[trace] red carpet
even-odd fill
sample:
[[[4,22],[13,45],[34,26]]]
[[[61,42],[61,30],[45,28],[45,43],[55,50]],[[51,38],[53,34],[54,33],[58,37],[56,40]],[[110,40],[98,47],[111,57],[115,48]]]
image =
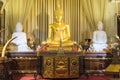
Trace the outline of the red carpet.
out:
[[[82,76],[78,79],[69,79],[67,80],[108,80],[112,77],[110,76],[89,76],[89,78],[87,79],[86,78],[85,76]],[[35,80],[33,76],[32,75],[28,75],[26,76],[17,76],[13,77],[13,80]],[[41,78],[37,79],[38,80],[51,80],[49,79],[39,79]],[[62,80],[63,80],[63,79],[62,78]]]

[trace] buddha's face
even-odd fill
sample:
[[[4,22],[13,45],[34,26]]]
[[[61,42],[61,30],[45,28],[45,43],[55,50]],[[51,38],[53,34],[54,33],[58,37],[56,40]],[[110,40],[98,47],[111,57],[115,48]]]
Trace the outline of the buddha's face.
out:
[[[102,30],[103,28],[102,24],[101,26],[100,24],[98,27],[98,30]]]
[[[103,29],[103,25],[102,22],[99,22],[98,25],[98,30],[102,30]]]
[[[54,18],[57,23],[61,23],[63,18],[63,13],[61,9],[56,9],[58,10],[55,10]]]
[[[16,32],[21,32],[23,28],[22,29],[22,25],[19,21],[16,25]]]
[[[55,18],[56,23],[57,22],[61,22],[63,18],[63,16],[61,15],[56,15]]]

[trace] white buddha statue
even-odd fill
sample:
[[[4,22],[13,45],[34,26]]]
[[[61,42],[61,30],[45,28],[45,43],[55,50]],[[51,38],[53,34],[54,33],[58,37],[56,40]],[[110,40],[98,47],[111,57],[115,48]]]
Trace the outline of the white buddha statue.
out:
[[[17,51],[21,52],[22,51],[28,51],[32,50],[28,47],[27,42],[26,33],[21,31],[23,30],[23,28],[21,23],[19,21],[16,25],[16,33],[15,31],[12,35],[12,37],[16,37],[11,43],[15,44],[17,47]]]
[[[103,24],[100,20],[98,23],[98,30],[94,31],[93,36],[93,45],[92,43],[93,50],[95,50],[97,52],[102,52],[104,48],[105,50],[107,47],[107,37],[106,32],[102,30],[103,28]]]

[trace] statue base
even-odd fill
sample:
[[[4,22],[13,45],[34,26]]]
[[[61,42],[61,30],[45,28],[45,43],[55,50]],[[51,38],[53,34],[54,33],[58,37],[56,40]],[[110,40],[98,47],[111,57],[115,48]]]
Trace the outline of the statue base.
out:
[[[62,48],[64,49],[62,50],[66,50],[71,51],[73,50],[73,46],[66,46]],[[58,47],[49,46],[47,49],[48,50],[58,50],[60,48]]]
[[[52,46],[45,44],[47,45],[42,45],[40,49],[40,51],[58,51],[59,50],[59,46]],[[79,47],[78,45],[74,44],[75,45],[72,45],[68,46],[70,45],[66,46],[62,46],[62,49],[65,51],[78,51]]]

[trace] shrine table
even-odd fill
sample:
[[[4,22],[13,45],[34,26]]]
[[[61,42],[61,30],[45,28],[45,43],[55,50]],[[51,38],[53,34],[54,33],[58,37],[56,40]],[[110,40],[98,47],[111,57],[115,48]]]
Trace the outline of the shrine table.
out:
[[[43,51],[42,53],[41,51],[39,55],[36,54],[36,52],[7,52],[6,54],[7,60],[5,60],[9,63],[7,69],[9,73],[8,73],[12,78],[12,75],[19,74],[35,74],[35,78],[37,74],[45,78],[78,78],[82,75],[84,74],[85,75],[88,77],[89,74],[104,74],[104,70],[111,62],[111,57],[112,57],[110,53],[84,53],[84,54],[79,52],[69,51],[65,51],[64,54],[59,54],[59,56],[57,51]]]

